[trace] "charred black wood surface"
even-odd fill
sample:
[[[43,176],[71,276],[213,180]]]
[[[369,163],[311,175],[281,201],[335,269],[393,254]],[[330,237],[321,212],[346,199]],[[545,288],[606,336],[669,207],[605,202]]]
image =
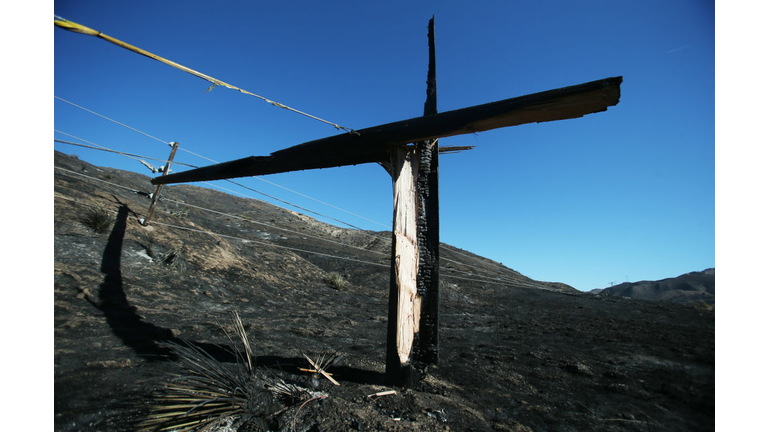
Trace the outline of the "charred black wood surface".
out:
[[[569,119],[603,111],[619,102],[621,77],[614,77],[461,109],[376,126],[360,130],[355,134],[347,133],[308,142],[277,151],[268,156],[252,156],[232,161],[159,177],[152,180],[152,184],[163,184],[213,180],[280,173],[301,170],[326,168],[367,163],[377,163],[386,162],[393,147],[439,138],[485,131],[493,129],[531,123]]]

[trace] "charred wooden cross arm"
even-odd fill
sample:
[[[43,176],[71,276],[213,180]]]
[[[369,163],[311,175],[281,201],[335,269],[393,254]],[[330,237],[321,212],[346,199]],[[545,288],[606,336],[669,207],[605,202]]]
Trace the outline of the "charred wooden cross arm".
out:
[[[421,141],[477,132],[529,123],[571,119],[603,111],[619,102],[622,77],[614,77],[485,104],[386,124],[358,130],[359,135],[347,133],[307,142],[275,152],[268,156],[254,156],[154,178],[152,184],[162,184],[204,181],[273,174],[301,170],[325,168],[366,163],[388,162],[392,148]]]

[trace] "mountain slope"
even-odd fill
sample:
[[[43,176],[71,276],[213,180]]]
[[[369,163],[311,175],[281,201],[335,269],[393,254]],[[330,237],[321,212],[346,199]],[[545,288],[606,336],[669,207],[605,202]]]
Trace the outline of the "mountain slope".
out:
[[[222,265],[210,262],[210,254],[238,256],[236,261],[225,266],[242,270],[245,264],[252,270],[276,270],[273,265],[263,269],[252,248],[242,248],[237,245],[244,242],[258,243],[273,253],[282,253],[322,267],[327,266],[326,271],[350,271],[351,282],[364,285],[369,281],[371,271],[388,280],[391,249],[391,233],[346,229],[320,222],[313,218],[254,199],[242,198],[207,188],[189,185],[173,185],[162,188],[157,209],[150,222],[150,229],[164,227],[187,233],[186,249],[200,248],[205,254],[189,254],[189,265],[205,270],[218,269]],[[151,201],[146,195],[155,190],[147,176],[109,168],[96,167],[78,159],[55,152],[56,175],[64,182],[82,182],[83,189],[94,192],[94,196],[78,195],[80,205],[93,206],[103,205],[102,196],[120,194],[120,202],[131,206],[137,220],[143,219]],[[441,276],[450,282],[474,280],[496,283],[503,282],[522,287],[578,292],[566,284],[535,281],[496,262],[449,245],[441,244]],[[223,236],[231,251],[226,252],[210,245],[210,235]],[[206,232],[202,237],[195,230]],[[154,236],[164,236],[158,232]]]
[[[679,304],[593,295],[529,278],[492,261],[444,244],[442,252],[439,331],[440,357],[414,389],[387,388],[385,374],[391,234],[338,228],[253,199],[245,199],[189,185],[165,187],[150,226],[142,226],[153,188],[145,176],[93,165],[56,152],[54,171],[54,431],[129,431],[146,418],[159,389],[179,383],[170,378],[190,365],[180,362],[178,345],[191,344],[208,353],[208,362],[235,374],[239,367],[228,338],[230,313],[238,312],[250,342],[259,379],[245,387],[254,391],[282,382],[323,393],[324,398],[274,401],[282,408],[259,414],[273,431],[549,431],[714,431],[715,359],[714,313]],[[330,353],[344,356],[327,370],[340,385],[312,373],[304,354],[316,359]],[[226,422],[248,421],[234,410],[234,396],[219,404]],[[349,283],[345,286],[329,284],[325,280],[335,271]],[[386,390],[396,390],[392,395],[367,397]],[[248,410],[263,406],[254,398]],[[230,432],[238,427],[211,429]]]
[[[598,294],[622,296],[639,299],[666,301],[684,304],[691,304],[704,301],[707,305],[715,305],[715,268],[698,272],[693,272],[657,281],[643,281],[621,284],[601,290]]]

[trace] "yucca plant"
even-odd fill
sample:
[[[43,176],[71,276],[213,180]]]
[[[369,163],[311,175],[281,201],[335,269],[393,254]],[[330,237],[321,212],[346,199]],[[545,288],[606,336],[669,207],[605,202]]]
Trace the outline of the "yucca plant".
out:
[[[159,390],[155,396],[155,403],[141,430],[150,431],[176,431],[181,432],[211,430],[226,423],[232,423],[233,419],[244,416],[254,401],[262,401],[265,409],[271,397],[264,397],[264,391],[258,388],[253,379],[246,374],[231,371],[203,350],[189,343],[189,346],[176,345],[174,349],[185,372],[176,375]],[[260,415],[271,414],[263,409]]]
[[[173,270],[180,272],[178,273],[183,273],[187,270],[186,261],[186,249],[183,245],[179,247],[171,249],[163,254],[162,254],[160,258],[161,262]]]
[[[98,233],[103,233],[107,231],[114,221],[111,213],[102,203],[95,208],[91,208],[85,212],[81,219],[82,223],[93,230]]]
[[[204,431],[237,431],[268,430],[268,420],[284,409],[280,401],[292,405],[307,397],[310,393],[301,387],[287,384],[280,380],[269,381],[258,377],[254,356],[243,325],[238,314],[234,312],[231,319],[236,331],[234,337],[225,331],[237,360],[236,370],[227,367],[202,349],[189,342],[185,345],[172,344],[183,372],[175,374],[156,392],[150,414],[139,426],[140,431],[170,431],[181,432]],[[241,343],[242,352],[237,348],[236,338]]]

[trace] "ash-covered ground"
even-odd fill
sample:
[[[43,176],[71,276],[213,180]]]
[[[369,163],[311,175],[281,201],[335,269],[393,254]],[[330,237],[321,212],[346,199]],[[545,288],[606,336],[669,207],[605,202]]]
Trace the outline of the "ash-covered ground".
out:
[[[56,152],[54,212],[54,334],[55,430],[134,431],[150,410],[153,394],[184,368],[169,344],[190,342],[208,352],[229,371],[238,369],[227,336],[231,311],[239,313],[254,352],[259,385],[271,380],[294,383],[326,397],[276,405],[261,426],[279,431],[707,431],[715,429],[715,312],[684,305],[581,293],[561,284],[534,281],[497,263],[446,245],[441,252],[445,259],[441,277],[440,360],[414,389],[390,388],[384,382],[384,369],[390,246],[388,234],[347,230],[319,223],[264,203],[191,186],[168,186],[148,228],[141,225],[150,201],[137,191],[153,192],[148,177],[92,165]],[[341,354],[341,359],[327,370],[340,386],[312,372],[303,354],[316,357],[325,353]],[[92,209],[108,210],[111,217],[102,233],[84,219]],[[334,271],[349,283],[340,289],[325,282]],[[395,389],[395,394],[369,398],[369,394]],[[185,204],[218,211],[211,213]],[[490,283],[492,277],[505,283]]]

